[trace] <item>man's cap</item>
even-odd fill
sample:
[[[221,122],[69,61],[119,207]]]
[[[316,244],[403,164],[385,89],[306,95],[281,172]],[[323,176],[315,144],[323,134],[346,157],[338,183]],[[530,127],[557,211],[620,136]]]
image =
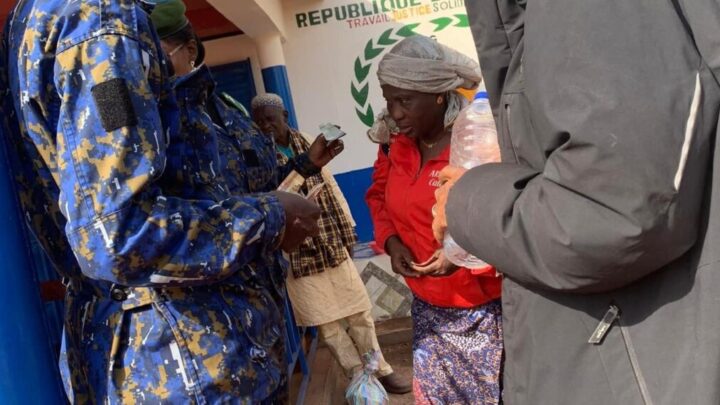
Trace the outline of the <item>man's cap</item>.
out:
[[[251,102],[251,109],[255,110],[259,108],[266,107],[273,107],[278,108],[284,110],[285,108],[282,98],[278,95],[273,93],[268,93],[260,95],[254,97]]]

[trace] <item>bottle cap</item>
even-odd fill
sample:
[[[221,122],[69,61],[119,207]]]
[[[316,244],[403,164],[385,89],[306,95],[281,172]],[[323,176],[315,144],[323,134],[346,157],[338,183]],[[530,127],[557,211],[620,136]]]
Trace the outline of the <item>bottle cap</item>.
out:
[[[476,94],[474,98],[475,100],[480,99],[488,99],[488,93],[485,91],[481,91],[477,93]]]

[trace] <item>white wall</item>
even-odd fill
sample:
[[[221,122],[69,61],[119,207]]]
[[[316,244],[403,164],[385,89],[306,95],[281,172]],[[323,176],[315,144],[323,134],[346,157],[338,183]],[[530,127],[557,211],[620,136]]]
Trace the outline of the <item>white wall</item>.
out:
[[[245,35],[239,35],[210,41],[204,41],[203,43],[206,49],[206,63],[210,66],[217,66],[244,60],[249,58],[251,63],[256,90],[259,94],[265,92],[257,49],[253,40]]]
[[[414,7],[414,11],[430,11],[430,14],[411,16],[409,8],[407,17],[398,14],[400,21],[392,21],[393,13],[384,13],[391,21],[385,22],[384,17],[376,15],[372,17],[375,23],[364,26],[350,27],[347,21],[328,20],[326,23],[299,28],[296,22],[296,14],[360,3],[362,0],[285,0],[284,7],[286,40],[284,44],[285,57],[299,124],[302,130],[311,133],[317,133],[319,124],[330,121],[340,125],[349,135],[345,138],[346,152],[329,165],[333,172],[340,173],[370,167],[377,153],[377,146],[368,141],[366,135],[367,128],[355,113],[356,103],[351,94],[351,84],[354,80],[354,64],[357,57],[363,55],[367,42],[372,39],[375,46],[379,36],[388,29],[396,30],[406,24],[420,23],[415,32],[426,35],[435,35],[440,42],[453,47],[476,59],[475,46],[469,29],[452,26],[460,21],[454,15],[466,13],[463,0],[398,0],[403,3],[420,4],[420,8]],[[377,63],[382,55],[373,59],[369,79],[369,101],[377,115],[385,104],[375,75]],[[432,32],[438,25],[429,22],[442,17],[451,17],[452,24],[436,33]],[[364,0],[367,10],[373,10],[373,1]],[[444,12],[438,9],[445,6]]]
[[[237,26],[241,28],[243,32],[254,38],[272,34],[276,34],[285,35],[282,24],[283,16],[283,8],[281,0],[208,0],[209,3]]]

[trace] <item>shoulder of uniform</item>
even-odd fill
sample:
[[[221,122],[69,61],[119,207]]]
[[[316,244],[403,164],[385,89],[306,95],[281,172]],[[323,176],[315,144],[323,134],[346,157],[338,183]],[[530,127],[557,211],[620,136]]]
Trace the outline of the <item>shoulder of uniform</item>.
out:
[[[223,108],[228,110],[237,115],[239,115],[238,120],[242,123],[241,126],[247,134],[263,135],[262,131],[258,125],[252,120],[249,114],[242,104],[227,93],[221,92],[215,92],[214,97],[220,101],[219,108]]]
[[[219,97],[226,106],[231,108],[239,112],[249,119],[250,115],[246,108],[241,103],[226,92],[220,92]]]
[[[111,35],[122,35],[139,41],[144,40],[148,42],[152,42],[151,28],[149,24],[149,16],[135,0],[118,0],[114,1],[92,0],[73,1],[61,0],[55,0],[48,2],[49,6],[37,7],[35,11],[41,13],[48,7],[52,9],[54,5],[58,17],[57,21],[63,27],[53,27],[61,30],[62,36],[58,41],[58,52],[95,38]]]

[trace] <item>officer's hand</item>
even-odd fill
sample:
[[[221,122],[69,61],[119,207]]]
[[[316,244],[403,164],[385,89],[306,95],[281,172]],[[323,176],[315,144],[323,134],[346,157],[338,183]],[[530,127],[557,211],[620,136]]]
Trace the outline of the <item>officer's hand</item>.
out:
[[[323,135],[319,135],[311,145],[308,151],[308,156],[311,162],[317,167],[323,167],[329,163],[332,159],[344,150],[344,145],[343,141],[339,139],[329,142],[325,138]]]
[[[387,241],[385,246],[387,254],[390,256],[392,269],[395,273],[408,277],[420,277],[422,274],[415,272],[410,266],[414,259],[412,254],[410,251],[397,236],[391,236]]]
[[[320,207],[316,204],[296,194],[278,191],[272,192],[279,200],[284,209],[286,217],[286,225],[281,247],[284,251],[289,252],[298,247],[307,237],[318,235],[319,231],[318,221],[320,217],[321,211]]]

